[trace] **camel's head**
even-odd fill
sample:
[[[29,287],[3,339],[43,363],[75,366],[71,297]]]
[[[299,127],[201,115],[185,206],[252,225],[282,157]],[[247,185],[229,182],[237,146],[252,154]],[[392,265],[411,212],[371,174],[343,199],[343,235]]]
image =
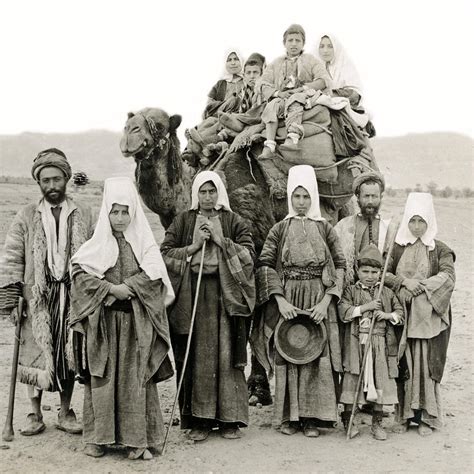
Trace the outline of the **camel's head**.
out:
[[[166,154],[173,144],[169,141],[176,138],[176,130],[181,122],[181,116],[177,115],[170,116],[161,109],[153,108],[145,108],[136,113],[129,113],[128,117],[120,143],[121,152],[126,157],[132,156],[138,160],[149,157],[156,149],[165,150]]]

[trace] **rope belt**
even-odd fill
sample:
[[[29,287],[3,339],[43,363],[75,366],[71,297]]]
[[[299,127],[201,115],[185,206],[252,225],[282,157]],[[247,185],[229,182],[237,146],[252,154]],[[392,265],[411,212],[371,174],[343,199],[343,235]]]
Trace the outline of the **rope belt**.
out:
[[[286,280],[309,280],[317,278],[322,276],[323,268],[316,266],[301,267],[293,266],[287,266],[289,267],[284,267],[282,271],[283,275]]]

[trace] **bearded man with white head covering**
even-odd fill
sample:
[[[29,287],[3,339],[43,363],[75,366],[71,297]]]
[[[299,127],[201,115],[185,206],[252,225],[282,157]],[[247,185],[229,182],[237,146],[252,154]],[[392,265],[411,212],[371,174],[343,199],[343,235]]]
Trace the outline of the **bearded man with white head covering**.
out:
[[[337,419],[337,383],[339,375],[342,371],[341,348],[336,304],[341,295],[345,261],[337,235],[331,225],[321,217],[317,182],[313,167],[301,165],[290,168],[287,189],[289,214],[271,229],[257,263],[257,305],[263,305],[263,315],[259,325],[252,334],[252,347],[257,358],[267,371],[276,374],[274,419],[283,434],[291,435],[297,432],[301,422],[305,436],[319,437],[318,426],[333,426]],[[287,320],[296,317],[299,310],[306,310],[317,324],[323,324],[327,334],[327,345],[319,358],[311,362],[299,365],[288,362],[274,348],[273,337],[276,326],[281,319]]]
[[[248,425],[248,398],[244,370],[247,354],[246,348],[248,331],[255,302],[254,265],[254,246],[249,229],[243,219],[231,211],[226,190],[219,175],[211,171],[205,171],[196,175],[192,187],[192,198],[191,209],[177,216],[167,231],[161,248],[176,295],[176,300],[169,313],[169,320],[178,377],[182,369],[194,298],[199,298],[192,338],[190,357],[186,368],[183,388],[180,395],[181,425],[183,429],[191,429],[189,435],[192,440],[199,441],[206,439],[211,429],[219,425],[222,437],[230,439],[241,437],[240,427]],[[204,260],[199,296],[196,291],[201,258],[204,251]],[[206,240],[206,247],[203,251],[203,244]]]
[[[344,283],[346,287],[356,282],[356,276],[355,268],[359,252],[369,244],[375,245],[384,256],[388,245],[392,240],[397,229],[396,221],[391,218],[382,218],[379,212],[381,206],[385,184],[383,176],[375,170],[358,175],[354,180],[352,190],[357,199],[360,211],[356,214],[343,218],[333,227],[338,235],[347,264]]]
[[[0,288],[21,286],[26,303],[26,317],[22,323],[22,343],[20,347],[18,374],[19,381],[28,384],[28,395],[31,401],[32,411],[27,417],[27,423],[20,434],[32,436],[43,431],[45,427],[41,410],[42,390],[60,391],[61,407],[58,416],[57,428],[72,433],[79,433],[83,430],[70,406],[74,383],[72,343],[68,333],[70,286],[68,269],[71,255],[92,235],[93,223],[90,208],[74,201],[66,195],[66,187],[71,175],[71,168],[64,153],[52,147],[39,153],[33,162],[32,175],[44,195],[39,203],[29,204],[18,212],[8,232],[0,262]]]
[[[173,302],[174,294],[163,259],[143,210],[134,183],[128,178],[110,178],[105,181],[103,201],[97,225],[92,238],[85,243],[72,258],[72,313],[70,322],[74,330],[85,335],[85,357],[78,361],[83,372],[85,359],[90,373],[84,385],[84,410],[83,414],[85,454],[95,457],[103,456],[106,445],[121,444],[130,448],[129,459],[149,459],[152,455],[148,448],[157,448],[163,440],[164,431],[156,383],[172,376],[173,372],[167,354],[171,346],[165,306]]]
[[[399,408],[397,416],[399,424],[394,427],[395,432],[407,432],[409,422],[418,423],[418,433],[422,436],[430,435],[433,429],[440,429],[443,423],[440,390],[440,384],[444,370],[452,320],[450,301],[455,285],[454,252],[444,243],[436,239],[437,231],[437,222],[431,193],[415,193],[408,196],[403,217],[395,239],[395,244],[386,279],[386,285],[396,292],[406,312],[406,322],[400,344],[399,356],[401,368],[405,370],[405,376],[399,383]]]

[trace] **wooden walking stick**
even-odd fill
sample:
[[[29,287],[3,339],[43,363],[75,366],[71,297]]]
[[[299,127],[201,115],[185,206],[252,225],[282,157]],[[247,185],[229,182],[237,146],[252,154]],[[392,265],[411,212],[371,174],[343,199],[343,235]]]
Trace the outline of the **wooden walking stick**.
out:
[[[14,348],[11,374],[8,409],[7,415],[2,434],[2,439],[8,442],[13,441],[14,437],[13,422],[14,407],[16,384],[17,370],[18,366],[21,329],[23,314],[24,298],[20,296],[18,301],[17,312],[17,319],[15,333]]]
[[[198,301],[203,268],[206,245],[207,241],[204,240],[203,244],[198,276],[197,281],[196,290],[192,312],[185,354],[175,397],[169,422],[166,433],[161,454],[164,455],[169,434],[171,428],[176,407],[184,378],[188,358],[190,350],[194,324]]]
[[[366,362],[371,345],[371,339],[376,319],[373,315],[368,335],[367,343],[364,350],[362,363],[359,376],[354,394],[354,399],[352,407],[351,414],[347,430],[346,440],[350,439],[353,422],[358,402],[359,394],[362,384]],[[386,257],[382,275],[378,289],[376,299],[380,299],[381,297],[389,262],[395,241],[395,233],[389,247]]]

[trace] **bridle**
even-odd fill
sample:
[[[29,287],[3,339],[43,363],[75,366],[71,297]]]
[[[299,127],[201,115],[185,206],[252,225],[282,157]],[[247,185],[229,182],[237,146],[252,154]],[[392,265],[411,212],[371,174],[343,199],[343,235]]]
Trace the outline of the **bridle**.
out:
[[[144,119],[148,126],[148,128],[153,140],[153,143],[146,155],[143,159],[148,160],[153,153],[156,149],[162,150],[169,142],[169,136],[170,136],[169,132],[164,136],[160,136],[158,130],[154,121],[150,118],[142,114],[140,114]]]

